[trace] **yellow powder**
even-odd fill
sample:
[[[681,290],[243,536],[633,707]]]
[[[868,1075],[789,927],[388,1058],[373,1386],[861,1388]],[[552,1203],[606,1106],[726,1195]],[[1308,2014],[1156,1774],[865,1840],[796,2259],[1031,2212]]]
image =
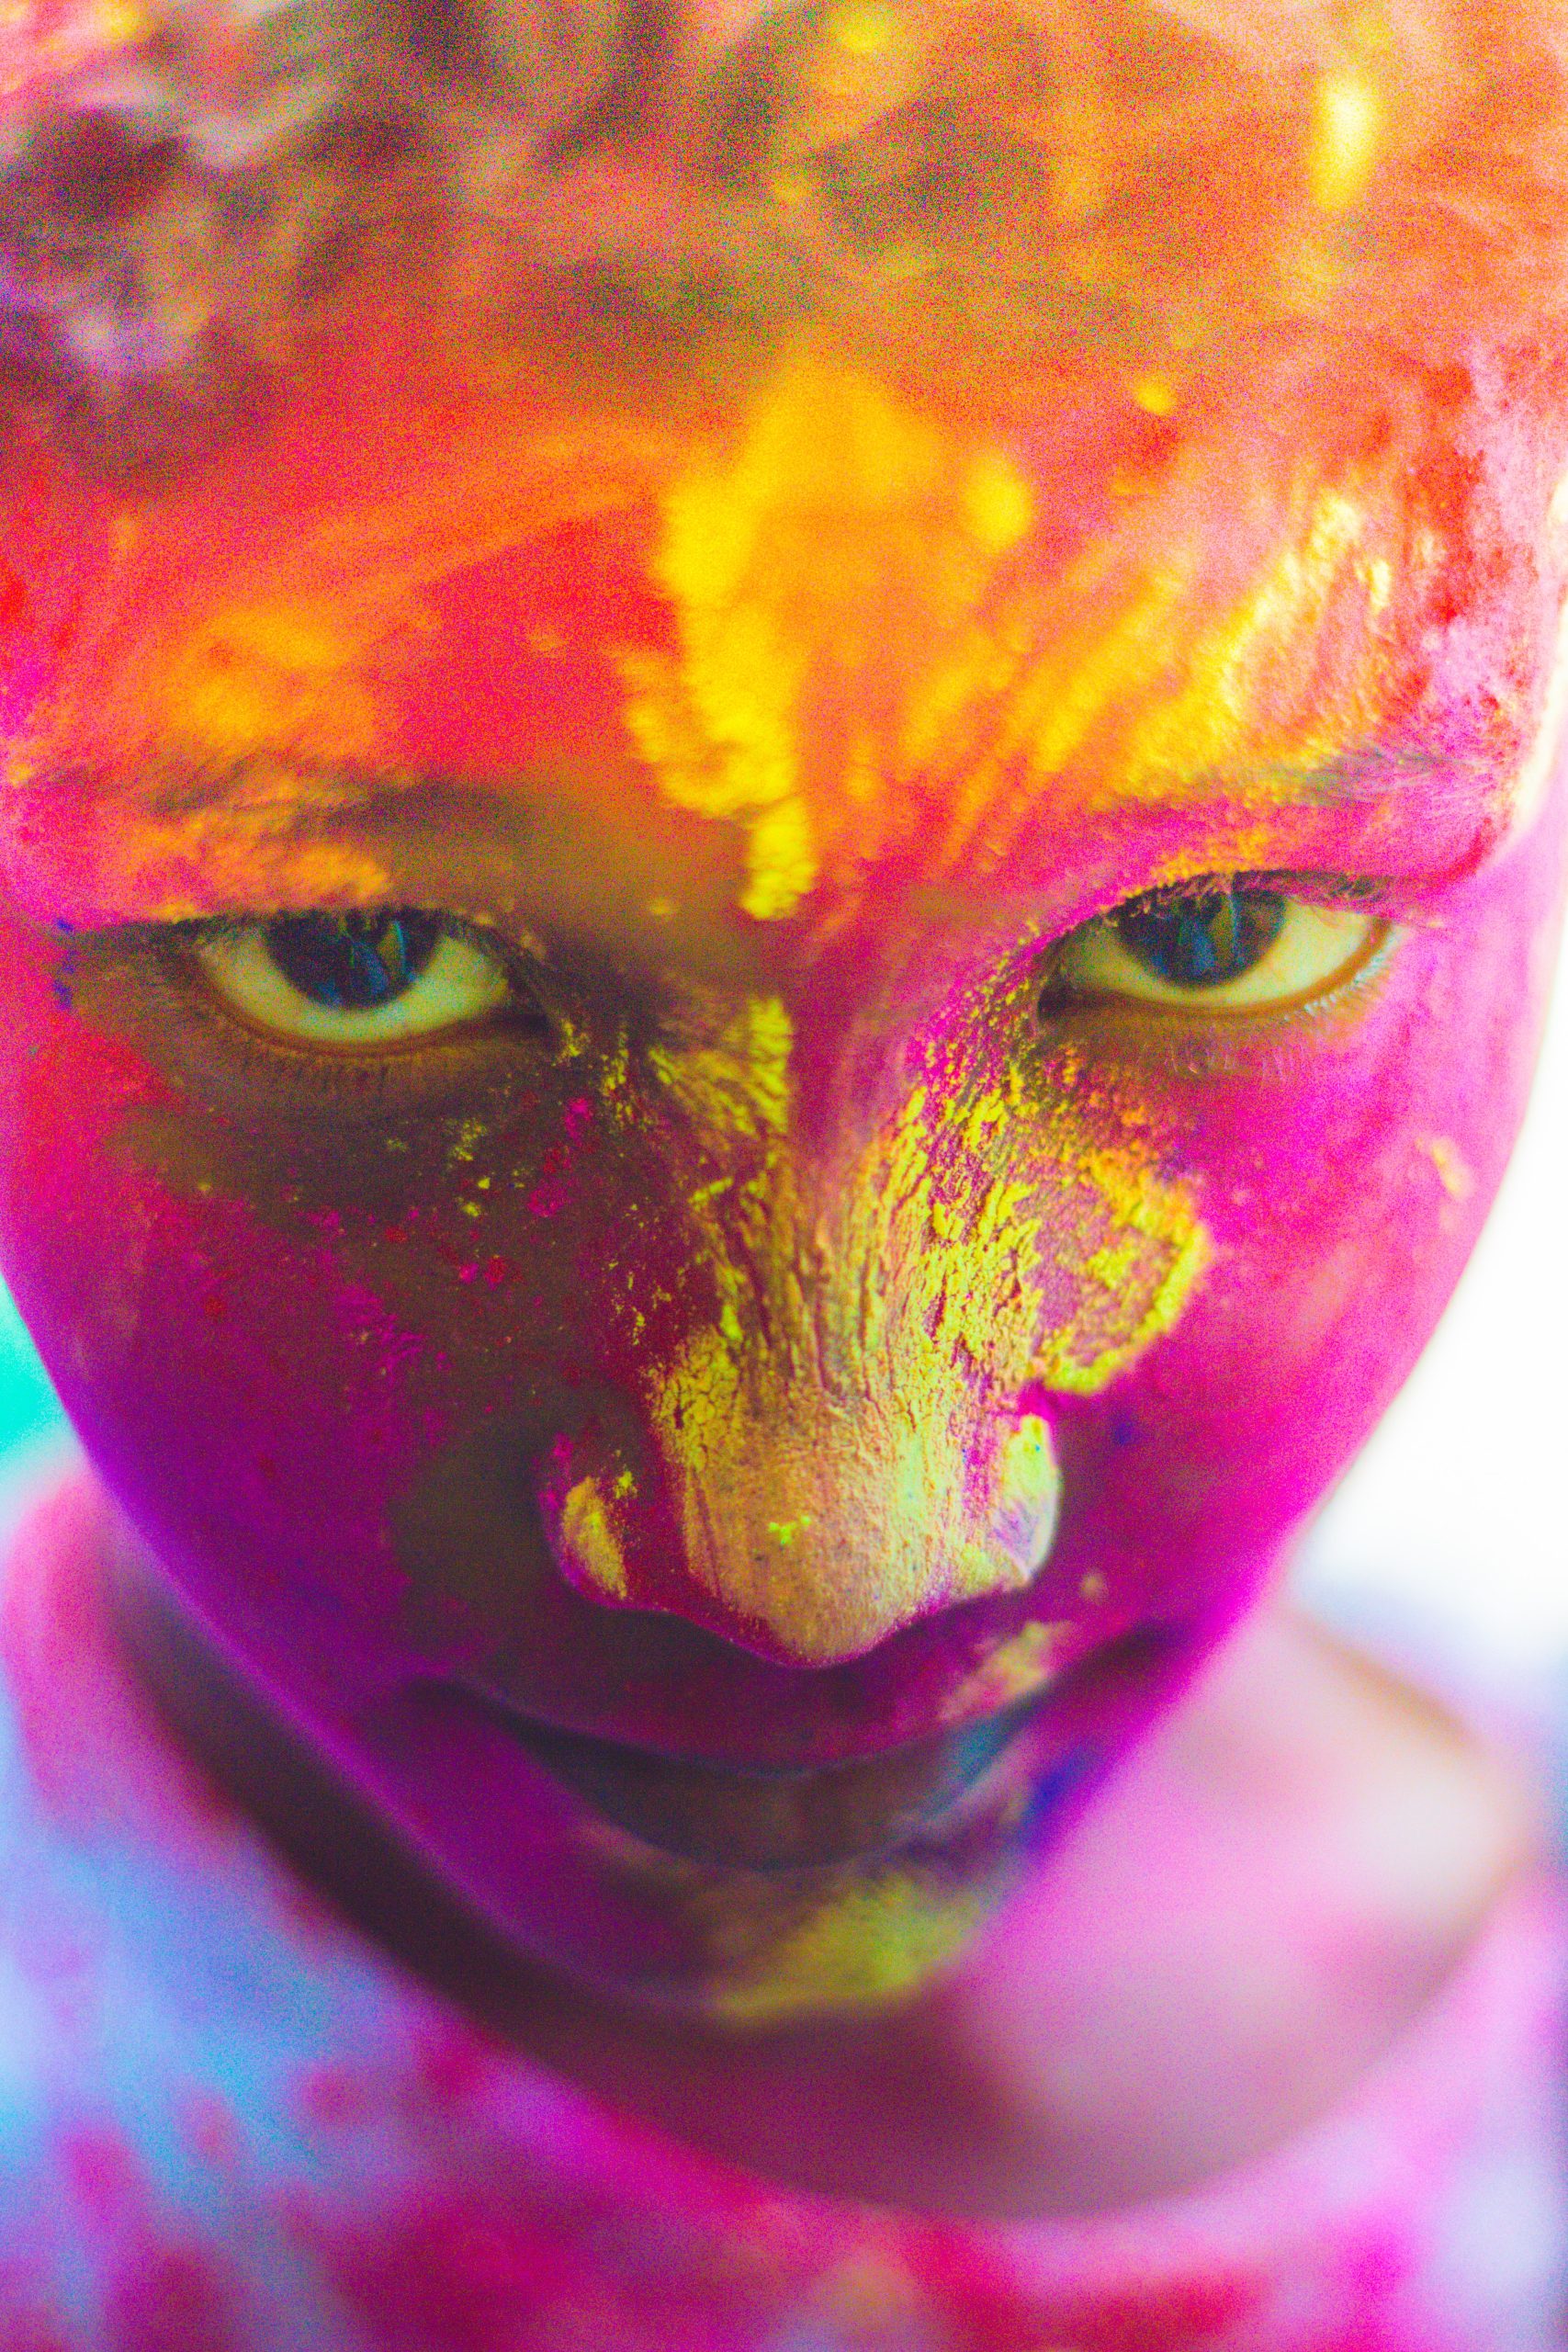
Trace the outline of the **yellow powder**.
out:
[[[733,1011],[705,1044],[660,1049],[656,1072],[699,1139],[705,1178],[689,1191],[679,1253],[712,1286],[713,1308],[651,1381],[649,1399],[693,1575],[728,1610],[765,1626],[793,1655],[816,1663],[858,1652],[931,1606],[1028,1586],[1050,1545],[1060,1484],[1047,1419],[1014,1404],[1032,1382],[1080,1396],[1100,1390],[1175,1322],[1206,1264],[1207,1240],[1186,1193],[1156,1178],[1141,1145],[1092,1141],[1079,1113],[1032,1102],[1014,1077],[988,1088],[963,1084],[961,1049],[842,1165],[807,1180],[796,1157],[784,1009],[767,999]]]
[[[716,2014],[730,2024],[754,2027],[781,2022],[793,2016],[879,2007],[908,1996],[961,1951],[978,1925],[987,1905],[980,1894],[936,1889],[913,1872],[887,1870],[863,1882],[852,1882],[827,1895],[772,1943],[764,1941],[750,1962],[724,1972],[711,2001]]]
[[[1331,596],[1350,574],[1369,608],[1387,594],[1386,567],[1374,582],[1359,556],[1366,524],[1359,506],[1339,489],[1326,489],[1306,501],[1300,535],[1290,538],[1236,605],[1201,630],[1185,662],[1186,684],[1179,694],[1155,704],[1131,731],[1125,758],[1133,779],[1210,777],[1233,754],[1239,736],[1251,730],[1251,758],[1267,757],[1274,744],[1256,740],[1259,717],[1268,718],[1281,662],[1299,662],[1323,624]],[[1342,738],[1341,714],[1330,708],[1318,737],[1296,724],[1293,708],[1286,740],[1278,745],[1296,756],[1330,758]]]
[[[1305,161],[1309,193],[1316,209],[1336,216],[1350,210],[1363,195],[1378,159],[1384,120],[1383,100],[1375,85],[1360,71],[1340,69],[1321,74],[1314,91]]]
[[[365,649],[322,609],[263,605],[223,613],[168,648],[162,660],[149,662],[143,683],[148,718],[164,743],[177,740],[201,761],[225,767],[254,754],[259,745],[321,766],[371,763],[379,747],[380,729],[375,700],[359,667]]]
[[[952,1723],[968,1722],[1041,1691],[1054,1679],[1074,1629],[1069,1623],[1035,1621],[998,1647],[954,1690],[943,1709],[943,1720]]]
[[[819,875],[820,821],[841,799],[865,806],[874,798],[881,763],[874,729],[841,730],[843,709],[875,710],[863,681],[884,669],[890,641],[941,645],[982,596],[993,563],[1027,536],[1034,513],[1031,486],[1000,448],[983,442],[967,448],[870,377],[798,355],[768,384],[735,448],[694,461],[666,492],[656,576],[674,606],[680,644],[674,657],[630,648],[619,654],[631,737],[675,805],[746,825],[749,865],[740,906],[760,920],[793,913]]]
[[[622,1550],[608,1516],[604,1500],[596,1482],[591,1476],[577,1482],[567,1493],[560,1512],[559,1533],[574,1562],[609,1598],[624,1599],[627,1590],[627,1574]]]

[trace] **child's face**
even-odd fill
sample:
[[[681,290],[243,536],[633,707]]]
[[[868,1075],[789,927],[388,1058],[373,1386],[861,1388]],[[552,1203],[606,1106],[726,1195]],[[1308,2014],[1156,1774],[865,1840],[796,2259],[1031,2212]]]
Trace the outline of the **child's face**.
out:
[[[1059,380],[1014,409],[941,402],[801,346],[755,363],[729,395],[675,393],[626,352],[614,401],[540,354],[507,373],[370,328],[336,340],[268,424],[178,490],[134,496],[21,467],[6,546],[15,899],[3,933],[6,1267],[71,1411],[135,1529],[231,1653],[521,1948],[600,1979],[755,2014],[898,1989],[969,1931],[989,1891],[1237,1611],[1404,1374],[1461,1267],[1513,1136],[1538,1023],[1560,863],[1546,685],[1551,595],[1517,550],[1545,520],[1497,412],[1428,418],[1416,458],[1371,429],[1378,387],[1268,379],[1187,421],[1092,379]]]

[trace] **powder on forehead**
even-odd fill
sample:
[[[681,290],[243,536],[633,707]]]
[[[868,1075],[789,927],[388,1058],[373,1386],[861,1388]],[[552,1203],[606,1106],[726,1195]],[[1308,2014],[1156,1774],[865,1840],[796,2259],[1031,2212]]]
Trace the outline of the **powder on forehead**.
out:
[[[1259,323],[1345,322],[1433,356],[1466,342],[1488,311],[1556,311],[1568,228],[1567,36],[1545,6],[1500,12],[1438,0],[1359,11],[1214,0],[1156,8],[1128,0],[840,0],[829,6],[434,0],[354,8],[338,0],[181,9],[133,0],[29,0],[0,26],[0,366],[53,405],[97,420],[100,441],[174,452],[245,402],[255,376],[287,360],[293,326],[357,267],[389,264],[431,300],[476,289],[536,314],[543,281],[693,333],[721,319],[764,331],[809,311],[960,370],[1102,349],[1157,407],[1214,345]]]

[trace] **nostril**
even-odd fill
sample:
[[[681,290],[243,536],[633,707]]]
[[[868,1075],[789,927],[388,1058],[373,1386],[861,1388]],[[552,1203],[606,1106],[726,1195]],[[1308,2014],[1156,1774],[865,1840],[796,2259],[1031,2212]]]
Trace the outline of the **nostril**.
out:
[[[620,1448],[593,1428],[555,1440],[536,1476],[536,1498],[541,1521],[558,1568],[570,1584],[602,1601],[625,1601],[628,1597],[626,1518],[637,1495],[637,1476]]]
[[[933,1445],[926,1430],[811,1413],[809,1396],[785,1430],[742,1422],[733,1445],[673,1459],[639,1441],[622,1415],[600,1416],[551,1441],[535,1463],[534,1487],[539,1523],[561,1578],[582,1597],[610,1607],[671,1611],[748,1649],[804,1666],[829,1667],[862,1656],[914,1622],[987,1597],[1025,1589],[1044,1566],[1056,1534],[1060,1477],[1048,1420],[1032,1412],[978,1417],[947,1430],[946,1445]]]

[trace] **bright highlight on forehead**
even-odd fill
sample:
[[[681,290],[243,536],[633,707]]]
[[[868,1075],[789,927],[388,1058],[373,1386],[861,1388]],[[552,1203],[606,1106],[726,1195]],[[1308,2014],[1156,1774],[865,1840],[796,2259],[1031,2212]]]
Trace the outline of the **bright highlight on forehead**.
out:
[[[628,726],[665,793],[680,806],[746,825],[749,870],[740,908],[760,918],[789,914],[819,876],[822,802],[861,808],[886,794],[900,710],[885,707],[900,656],[918,670],[928,651],[976,625],[997,560],[1024,538],[1034,517],[1034,494],[1024,474],[995,439],[953,432],[863,376],[807,358],[780,373],[748,419],[736,449],[700,458],[665,494],[656,573],[676,614],[678,650],[622,654]]]
[[[1479,729],[1494,796],[1523,761],[1540,699],[1527,673],[1540,582],[1494,616],[1485,673],[1471,652],[1464,711],[1429,712],[1439,612],[1451,616],[1496,575],[1472,557],[1463,461],[1447,416],[1394,437],[1366,383],[1258,376],[1258,417],[1201,387],[1177,387],[1159,416],[1089,369],[1039,381],[1013,410],[921,394],[805,335],[724,396],[655,424],[621,401],[569,413],[491,382],[385,370],[358,404],[341,379],[200,492],[93,507],[74,539],[84,619],[42,679],[8,756],[14,807],[72,777],[100,805],[107,883],[167,914],[213,904],[374,897],[386,879],[367,850],[324,843],[362,796],[452,781],[525,801],[560,753],[559,729],[595,729],[569,788],[592,804],[607,763],[743,842],[737,910],[761,922],[791,917],[814,891],[857,894],[891,860],[971,888],[1006,876],[1041,812],[1221,808],[1247,863],[1247,822],[1329,792],[1344,765],[1398,743],[1406,775],[1440,760],[1453,793],[1475,769]],[[486,722],[455,745],[443,712],[482,699]],[[561,533],[578,533],[580,574],[561,572]]]

